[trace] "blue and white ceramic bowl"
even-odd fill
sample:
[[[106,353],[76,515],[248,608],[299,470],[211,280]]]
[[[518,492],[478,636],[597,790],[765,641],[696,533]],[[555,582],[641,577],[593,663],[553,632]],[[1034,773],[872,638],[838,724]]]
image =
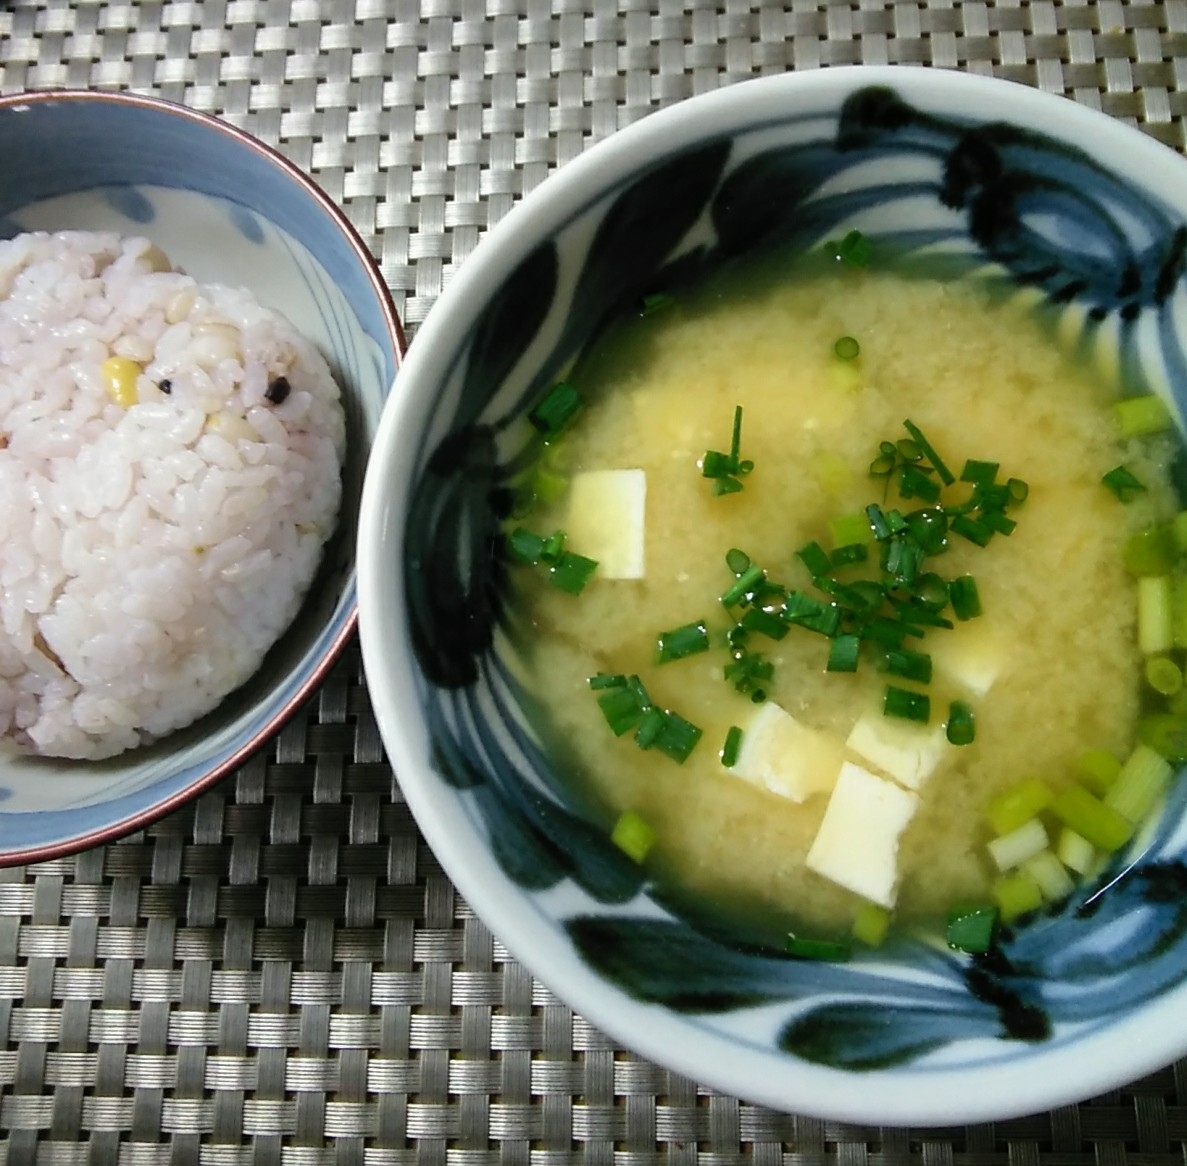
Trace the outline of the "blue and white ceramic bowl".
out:
[[[263,303],[280,310],[319,345],[337,376],[347,410],[348,446],[342,518],[306,605],[254,678],[202,721],[154,745],[101,763],[68,763],[0,755],[0,865],[40,860],[112,839],[151,821],[228,773],[262,744],[312,691],[353,633],[357,612],[354,561],[357,510],[366,456],[404,344],[399,321],[376,264],[342,212],[295,166],[251,136],[221,121],[177,105],[130,94],[63,91],[0,98],[0,237],[35,229],[111,230],[150,237],[180,267],[200,280],[249,287]]]
[[[999,278],[1047,299],[1077,343],[1114,349],[1133,384],[1186,399],[1187,163],[1136,131],[1064,100],[1011,84],[930,70],[857,68],[748,82],[659,112],[566,165],[499,223],[459,272],[417,336],[378,434],[362,502],[359,561],[362,647],[374,705],[401,786],[431,846],[475,911],[533,972],[591,1021],[649,1058],[726,1092],[786,1110],[875,1124],[945,1124],[1017,1115],[1084,1098],[1152,1070],[1187,1051],[1187,783],[1181,782],[1156,830],[1060,911],[1016,929],[993,958],[964,957],[910,936],[841,965],[806,962],[750,948],[664,907],[646,876],[568,802],[527,720],[501,638],[503,578],[488,550],[498,528],[497,502],[514,468],[523,429],[510,425],[624,305],[772,245],[817,246],[843,228],[949,256],[955,268],[994,265]]]

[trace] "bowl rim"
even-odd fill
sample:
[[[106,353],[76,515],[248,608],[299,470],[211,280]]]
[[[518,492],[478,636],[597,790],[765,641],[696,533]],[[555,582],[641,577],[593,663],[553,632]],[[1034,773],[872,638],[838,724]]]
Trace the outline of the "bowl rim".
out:
[[[27,106],[63,103],[91,104],[96,103],[135,107],[187,120],[257,154],[303,191],[339,231],[367,275],[368,284],[378,300],[386,328],[393,345],[397,377],[402,367],[408,347],[403,325],[378,262],[344,212],[314,180],[276,148],[230,122],[175,101],[126,90],[52,88],[0,94],[0,113]],[[342,626],[305,678],[248,740],[184,788],[146,808],[110,824],[51,843],[7,849],[0,853],[0,867],[23,865],[65,857],[116,840],[148,826],[207,791],[256,753],[268,738],[280,730],[326,678],[357,630],[358,606],[357,592]]]
[[[1119,156],[1132,165],[1144,189],[1187,214],[1187,196],[1172,197],[1174,179],[1187,188],[1187,160],[1131,126],[1061,96],[1010,81],[941,69],[858,65],[750,79],[675,103],[613,133],[555,171],[504,216],[463,263],[421,324],[404,364],[402,392],[386,402],[364,484],[359,523],[359,631],[372,707],[399,786],[432,852],[475,914],[532,974],[598,1028],[655,1063],[727,1093],[775,1108],[829,1119],[888,1125],[943,1125],[1009,1118],[1083,1100],[1165,1065],[1187,1050],[1187,1035],[1179,1036],[1187,986],[1181,983],[1102,1028],[1050,1046],[1035,1045],[1022,1074],[1016,1061],[962,1068],[891,1069],[872,1073],[837,1070],[780,1054],[740,1055],[738,1043],[721,1033],[694,1028],[692,1020],[634,999],[593,972],[547,922],[528,892],[504,895],[509,882],[491,855],[485,839],[461,807],[462,795],[446,789],[417,748],[419,676],[405,632],[403,574],[387,570],[394,547],[402,547],[408,480],[423,457],[422,442],[437,354],[457,351],[469,312],[500,277],[557,223],[582,192],[606,190],[644,158],[701,140],[735,121],[735,110],[773,95],[834,100],[858,86],[884,84],[933,101],[954,87],[983,100],[986,121],[1018,121],[1087,145],[1106,162]]]

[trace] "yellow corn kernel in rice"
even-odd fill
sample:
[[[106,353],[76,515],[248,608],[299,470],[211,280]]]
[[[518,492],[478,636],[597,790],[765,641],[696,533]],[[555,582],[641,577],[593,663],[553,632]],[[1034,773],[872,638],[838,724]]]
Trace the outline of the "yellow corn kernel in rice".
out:
[[[143,370],[141,366],[134,361],[125,357],[114,356],[105,360],[99,368],[106,392],[113,402],[122,408],[127,409],[138,402],[137,381]]]

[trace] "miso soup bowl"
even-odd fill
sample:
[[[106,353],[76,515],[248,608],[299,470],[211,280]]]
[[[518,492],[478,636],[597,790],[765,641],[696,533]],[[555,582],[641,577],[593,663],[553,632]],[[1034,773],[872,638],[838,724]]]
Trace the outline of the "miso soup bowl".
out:
[[[226,122],[174,103],[128,93],[61,90],[0,97],[0,152],[6,163],[0,182],[0,238],[32,230],[111,231],[150,238],[179,267],[200,281],[246,287],[264,304],[282,312],[323,351],[342,391],[348,436],[339,524],[304,605],[253,676],[205,717],[155,743],[100,762],[63,761],[0,752],[0,866],[39,861],[104,843],[146,825],[213,785],[260,749],[313,692],[353,636],[356,624],[355,527],[366,457],[404,345],[400,324],[377,265],[344,213],[300,169],[266,144]]]
[[[718,1090],[785,1111],[865,1123],[942,1125],[1015,1116],[1086,1098],[1145,1074],[1187,1052],[1187,782],[1179,779],[1158,821],[1098,879],[1059,908],[1005,931],[994,958],[970,958],[925,935],[902,935],[845,963],[800,962],[665,907],[672,899],[608,840],[607,823],[583,818],[544,752],[517,682],[506,621],[506,573],[494,553],[508,485],[526,440],[517,420],[605,328],[648,293],[681,287],[729,261],[780,246],[814,248],[848,227],[908,249],[943,253],[956,268],[986,265],[1045,301],[1079,343],[1113,348],[1131,380],[1170,394],[1177,415],[1187,395],[1187,225],[1187,162],[1136,131],[1066,100],[1009,83],[930,70],[855,67],[746,82],[660,111],[598,144],[547,180],[496,226],[463,265],[412,343],[398,394],[387,403],[363,490],[359,548],[361,644],[374,707],[399,783],[431,847],[472,908],[542,982],[609,1035],[657,1063]]]

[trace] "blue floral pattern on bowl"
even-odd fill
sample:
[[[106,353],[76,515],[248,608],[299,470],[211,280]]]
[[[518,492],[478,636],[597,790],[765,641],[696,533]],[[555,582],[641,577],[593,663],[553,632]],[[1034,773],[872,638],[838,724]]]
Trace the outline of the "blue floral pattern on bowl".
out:
[[[678,126],[673,146],[653,149],[646,165],[608,176],[568,202],[496,286],[485,288],[471,327],[435,357],[441,392],[418,415],[418,456],[407,485],[402,574],[408,638],[431,769],[409,799],[448,800],[450,822],[491,849],[484,876],[522,891],[524,914],[502,914],[531,941],[516,952],[550,978],[548,960],[560,961],[611,1029],[648,1053],[699,1031],[723,1059],[703,1073],[731,1090],[779,1105],[780,1057],[871,1081],[869,1103],[839,1085],[835,1104],[820,1092],[786,1097],[787,1106],[885,1120],[1004,1114],[1002,1081],[1039,1050],[1056,1055],[1178,987],[1187,968],[1187,783],[1179,782],[1160,818],[1091,885],[1080,888],[1060,909],[1008,930],[990,956],[970,958],[952,953],[932,935],[904,935],[843,965],[802,962],[727,933],[654,884],[574,805],[543,750],[516,664],[521,629],[497,546],[512,481],[529,453],[524,414],[585,348],[648,293],[675,290],[728,263],[778,247],[811,249],[851,227],[953,276],[973,270],[1006,288],[1035,288],[1085,349],[1103,345],[1116,352],[1129,391],[1162,393],[1178,408],[1187,381],[1182,328],[1187,237],[1183,212],[1096,160],[1092,152],[1021,123],[948,110],[940,81],[898,81],[904,70],[854,71],[824,97],[788,90],[787,102],[765,101],[735,116],[709,116],[700,134]],[[913,1090],[937,1072],[975,1075],[997,1072],[995,1089],[952,1108]],[[1057,1080],[1014,1113],[1064,1096]],[[467,871],[459,883],[500,908]],[[756,1055],[748,1075],[732,1063],[741,1049]],[[649,1045],[645,1023],[660,1016],[656,1039]],[[593,983],[610,984],[619,994],[603,998]]]

